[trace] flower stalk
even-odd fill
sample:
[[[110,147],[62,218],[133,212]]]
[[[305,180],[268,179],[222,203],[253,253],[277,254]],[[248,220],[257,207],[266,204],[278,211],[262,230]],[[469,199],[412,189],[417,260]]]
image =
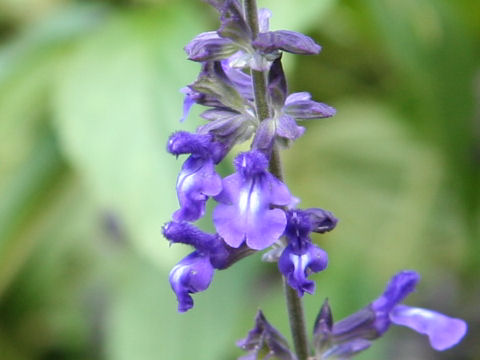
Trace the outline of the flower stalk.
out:
[[[307,360],[309,353],[308,340],[302,299],[298,296],[296,291],[287,284],[285,277],[282,276],[288,316],[294,347],[298,360]],[[266,90],[266,72],[251,69],[252,82],[256,111],[259,121],[263,121],[268,118],[270,113],[267,101]],[[246,18],[255,38],[258,34],[258,14],[256,0],[245,0],[244,5]],[[269,164],[269,171],[281,181],[284,181],[281,161],[278,147],[274,144]]]

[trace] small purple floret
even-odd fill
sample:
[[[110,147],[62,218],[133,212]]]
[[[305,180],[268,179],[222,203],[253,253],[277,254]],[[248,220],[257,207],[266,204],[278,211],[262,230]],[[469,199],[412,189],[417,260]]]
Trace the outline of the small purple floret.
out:
[[[211,283],[214,273],[214,269],[210,262],[208,256],[203,256],[196,251],[195,251],[179,262],[170,272],[169,279],[171,286],[177,296],[179,312],[184,312],[193,307],[193,300],[190,294],[200,292],[206,290]]]
[[[299,296],[303,296],[305,292],[312,294],[315,289],[315,283],[307,278],[311,272],[315,273],[322,271],[327,267],[328,261],[328,254],[322,249],[313,244],[309,236],[314,228],[311,215],[308,210],[291,210],[287,212],[287,223],[285,231],[285,236],[287,237],[288,243],[281,256],[278,263],[279,270],[286,278],[289,285],[296,290]]]
[[[209,196],[214,196],[220,193],[222,187],[221,178],[215,171],[215,164],[219,162],[225,154],[225,150],[222,144],[213,141],[212,136],[208,134],[193,134],[186,132],[177,132],[172,135],[169,140],[167,146],[167,150],[171,153],[176,155],[185,154],[192,154],[184,163],[177,179],[177,194],[180,205],[180,209],[173,214],[174,221],[195,221],[204,215],[205,211],[205,206]]]
[[[223,191],[215,198],[219,203],[213,214],[213,220],[218,233],[228,245],[237,248],[245,241],[249,248],[257,250],[265,249],[279,239],[285,229],[286,219],[284,211],[278,208],[270,208],[274,206],[284,206],[289,204],[292,198],[286,186],[267,171],[268,162],[265,156],[257,150],[237,155],[235,162],[237,172],[223,179]]]
[[[334,324],[330,333],[318,331],[319,343],[324,343],[326,338],[337,344],[345,344],[351,341],[360,339],[373,340],[380,337],[389,329],[392,324],[406,326],[420,333],[428,336],[432,347],[436,350],[443,351],[457,344],[465,336],[468,327],[464,320],[449,317],[445,315],[434,311],[421,308],[411,307],[400,304],[415,288],[420,278],[419,274],[414,271],[401,271],[391,279],[382,295],[366,307],[342,320]]]

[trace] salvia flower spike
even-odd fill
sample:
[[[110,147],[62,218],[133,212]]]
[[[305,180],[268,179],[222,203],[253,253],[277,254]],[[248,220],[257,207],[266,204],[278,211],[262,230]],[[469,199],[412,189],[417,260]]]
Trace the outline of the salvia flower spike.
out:
[[[320,208],[297,209],[300,200],[291,194],[283,178],[278,149],[289,145],[306,132],[299,123],[304,120],[329,118],[336,114],[334,107],[315,101],[308,92],[289,93],[282,62],[282,52],[305,55],[319,54],[321,48],[311,37],[293,31],[268,29],[271,13],[267,8],[258,10],[254,0],[206,0],[219,12],[220,24],[219,29],[198,34],[185,48],[188,58],[201,64],[200,72],[196,80],[180,90],[184,95],[182,121],[186,120],[194,104],[206,107],[200,116],[206,121],[193,132],[179,131],[171,135],[166,150],[177,157],[187,155],[177,179],[176,187],[179,206],[163,229],[163,236],[173,244],[182,244],[191,248],[192,252],[174,266],[169,275],[169,281],[178,301],[178,312],[186,312],[194,306],[193,294],[208,290],[216,270],[225,270],[247,256],[266,249],[263,259],[276,264],[285,281],[287,304],[294,347],[290,348],[285,337],[268,322],[261,310],[257,314],[254,328],[237,345],[248,353],[239,359],[248,360],[272,359],[295,360],[349,359],[368,348],[393,325],[405,326],[428,337],[431,347],[442,352],[460,342],[467,330],[466,322],[431,310],[403,305],[404,300],[415,289],[420,277],[415,271],[401,271],[390,280],[383,294],[364,308],[340,321],[335,323],[330,305],[325,301],[315,322],[313,336],[314,351],[309,350],[301,299],[305,293],[314,294],[316,276],[328,266],[328,253],[313,241],[312,233],[324,234],[334,229],[339,221],[331,212]],[[207,201],[215,202],[211,221],[216,233],[207,233],[192,223],[206,216]],[[234,172],[222,178],[215,168],[222,162],[233,157]],[[250,150],[234,154],[235,146],[249,141]]]

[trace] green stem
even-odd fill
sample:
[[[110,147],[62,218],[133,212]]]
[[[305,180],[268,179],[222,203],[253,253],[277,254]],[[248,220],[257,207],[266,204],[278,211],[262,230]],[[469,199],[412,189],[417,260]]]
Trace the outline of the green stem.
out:
[[[302,299],[298,297],[297,292],[288,285],[285,278],[283,278],[284,290],[291,332],[294,345],[298,360],[307,360],[309,353],[308,339],[307,334]],[[267,119],[270,115],[266,92],[267,87],[266,80],[266,73],[264,72],[251,69],[252,80],[255,99],[255,103],[256,111],[259,121]],[[246,18],[250,27],[254,38],[256,37],[259,31],[258,22],[258,14],[256,0],[244,0],[244,6]],[[274,144],[269,165],[270,172],[280,180],[283,181],[283,174],[281,161],[278,147]]]

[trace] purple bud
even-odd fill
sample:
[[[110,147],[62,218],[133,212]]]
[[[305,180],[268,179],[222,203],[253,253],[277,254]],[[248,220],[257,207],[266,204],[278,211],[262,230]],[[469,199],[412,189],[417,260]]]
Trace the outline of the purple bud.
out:
[[[246,338],[238,341],[236,345],[244,350],[249,352],[249,354],[239,359],[246,360],[248,359],[257,360],[260,353],[267,353],[265,359],[274,358],[282,360],[296,360],[295,355],[290,350],[287,342],[284,336],[269,323],[261,311],[259,310],[257,313],[255,320],[255,326],[248,334]]]
[[[322,103],[316,102],[311,99],[311,95],[305,91],[300,93],[294,93],[288,96],[285,102],[285,105],[283,109],[285,113],[297,119],[311,119],[326,118],[335,115],[336,111],[334,108]]]
[[[210,32],[205,32],[198,35],[193,39],[184,48],[188,56],[189,60],[200,62],[211,61],[225,59],[239,50],[238,46],[231,39],[220,37],[216,32],[212,31]]]
[[[284,30],[279,31],[274,31],[259,33],[253,44],[254,47],[265,54],[271,53],[277,50],[281,50],[296,54],[311,55],[320,53],[321,47],[313,41],[313,39],[303,34],[297,32]]]
[[[179,312],[184,312],[193,307],[193,300],[190,294],[200,292],[206,290],[210,284],[214,274],[214,269],[211,264],[209,258],[201,255],[195,251],[179,262],[170,272],[169,279],[171,286],[177,296]]]
[[[333,327],[333,317],[332,312],[327,299],[326,299],[323,304],[317,317],[314,324],[313,334],[314,344],[316,350],[321,351],[327,347],[329,343],[332,329]]]
[[[322,233],[328,232],[334,229],[338,223],[338,219],[330,212],[326,210],[318,208],[311,208],[304,211],[308,213],[312,227],[311,232]]]

